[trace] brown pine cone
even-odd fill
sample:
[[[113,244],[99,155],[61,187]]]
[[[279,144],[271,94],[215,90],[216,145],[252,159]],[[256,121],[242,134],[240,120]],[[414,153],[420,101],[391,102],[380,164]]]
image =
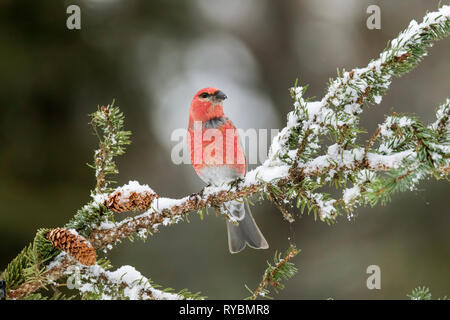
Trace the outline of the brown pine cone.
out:
[[[66,252],[80,263],[84,265],[92,265],[96,262],[97,256],[95,249],[92,246],[85,238],[71,231],[64,228],[55,228],[48,232],[46,236],[49,241],[58,249],[62,250]]]
[[[143,211],[147,210],[150,206],[151,202],[156,198],[158,198],[157,194],[146,190],[139,192],[129,191],[124,188],[119,188],[114,192],[105,200],[104,205],[111,210],[117,213],[119,213],[136,210]]]

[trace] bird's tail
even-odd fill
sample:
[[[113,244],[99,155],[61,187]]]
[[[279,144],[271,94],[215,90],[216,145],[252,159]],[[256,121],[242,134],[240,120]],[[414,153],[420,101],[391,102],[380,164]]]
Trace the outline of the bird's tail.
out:
[[[231,221],[227,221],[228,240],[230,253],[237,253],[243,250],[247,244],[251,247],[257,249],[266,249],[269,247],[267,242],[257,225],[251,213],[248,201],[244,199],[244,203],[234,203],[230,205],[235,212],[237,210],[244,211],[239,214],[235,215],[233,211],[232,215],[235,216],[244,217],[240,220],[238,225],[234,225]]]

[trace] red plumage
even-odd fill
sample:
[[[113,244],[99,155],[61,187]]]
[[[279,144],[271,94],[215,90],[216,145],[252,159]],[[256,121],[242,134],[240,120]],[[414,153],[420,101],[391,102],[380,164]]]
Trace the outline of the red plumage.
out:
[[[246,172],[245,156],[240,144],[237,130],[231,121],[225,115],[223,110],[222,101],[206,101],[198,95],[205,92],[211,95],[220,90],[216,88],[208,88],[198,92],[193,99],[191,104],[188,133],[189,135],[188,139],[190,149],[191,161],[197,174],[204,168],[210,166],[220,166],[224,165],[235,171],[240,176],[244,176]],[[216,122],[218,126],[213,127],[204,125],[212,119],[224,119]],[[193,125],[197,122],[197,126]]]
[[[232,122],[224,115],[223,102],[227,97],[223,92],[216,88],[210,87],[198,91],[192,100],[189,113],[188,144],[193,168],[201,179],[207,183],[218,186],[232,179],[245,176],[246,172],[245,156],[239,141],[238,133]],[[230,252],[235,253],[241,251],[247,244],[253,248],[264,249],[269,247],[267,243],[252,217],[248,203],[244,201],[233,200],[224,204],[224,208],[229,216],[240,224],[236,225],[227,220],[228,238]]]

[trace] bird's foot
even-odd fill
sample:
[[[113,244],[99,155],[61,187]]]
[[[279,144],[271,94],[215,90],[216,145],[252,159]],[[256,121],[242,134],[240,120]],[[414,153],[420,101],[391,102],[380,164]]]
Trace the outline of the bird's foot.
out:
[[[230,183],[230,190],[234,188],[236,188],[236,190],[240,183],[242,183],[244,180],[244,178],[238,177],[240,178],[237,178]]]
[[[203,198],[205,189],[211,187],[211,183],[209,183],[203,188],[202,189],[198,194],[199,197],[202,198]]]

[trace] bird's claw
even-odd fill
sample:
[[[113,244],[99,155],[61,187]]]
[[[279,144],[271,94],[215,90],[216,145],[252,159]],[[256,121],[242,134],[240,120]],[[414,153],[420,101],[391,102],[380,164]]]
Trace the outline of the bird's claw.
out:
[[[201,189],[201,191],[197,194],[201,197],[199,198],[203,198],[205,189],[211,187],[211,183],[208,183],[205,187]]]
[[[240,183],[244,181],[244,179],[240,177],[237,178],[230,183],[230,190],[234,188],[237,188],[238,187]]]

